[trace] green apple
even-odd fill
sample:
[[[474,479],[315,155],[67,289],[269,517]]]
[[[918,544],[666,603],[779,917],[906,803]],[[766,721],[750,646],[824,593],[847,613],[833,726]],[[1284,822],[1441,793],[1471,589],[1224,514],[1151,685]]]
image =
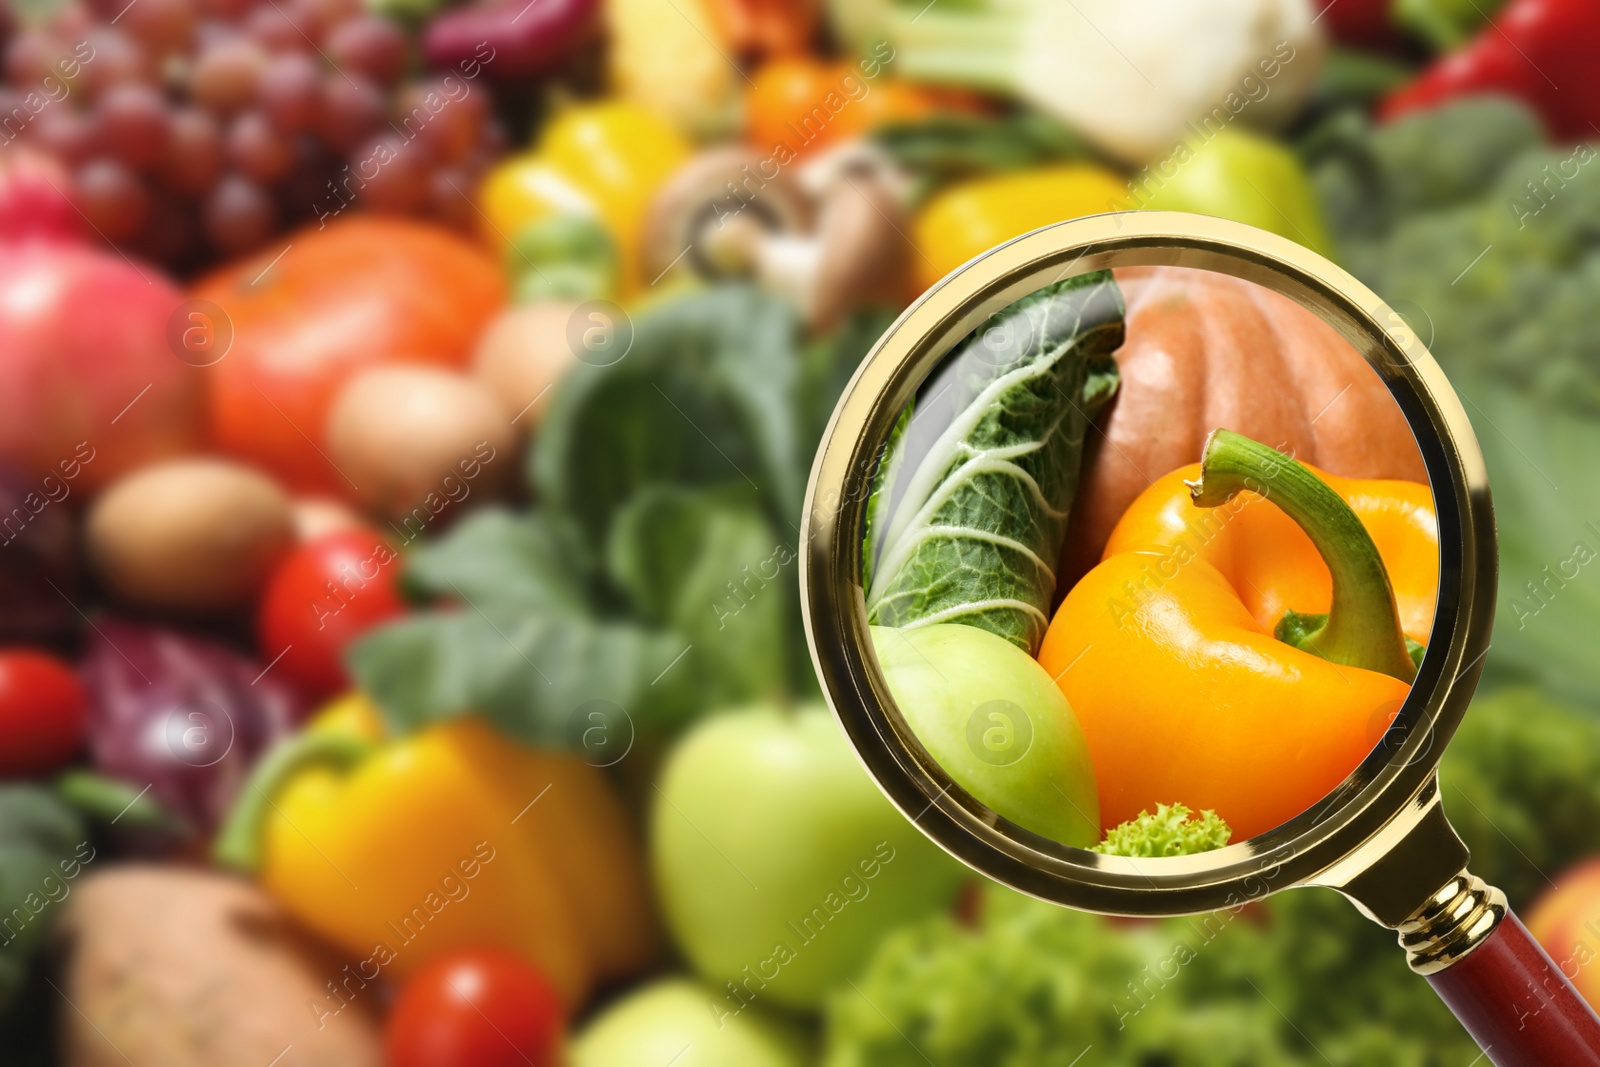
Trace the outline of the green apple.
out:
[[[702,722],[671,753],[662,772],[653,813],[651,843],[653,871],[666,923],[687,960],[721,996],[722,1017],[736,1017],[747,1005],[772,1003],[811,1009],[860,970],[884,932],[949,904],[963,876],[963,868],[926,839],[880,792],[860,764],[828,711],[815,706],[786,711],[771,706],[725,713]]]
[[[1191,153],[1185,143],[1185,156],[1165,164],[1161,173],[1150,173],[1138,183],[1142,193],[1135,197],[1135,206],[1147,209],[1185,211],[1242,221],[1296,241],[1324,255],[1330,254],[1331,242],[1314,185],[1295,151],[1274,138],[1227,126],[1196,145]]]
[[[871,627],[879,666],[903,716],[927,751],[959,785],[1000,815],[1033,832],[1069,845],[1088,848],[1100,838],[1098,794],[1092,763],[1080,723],[1047,671],[1022,649],[987,631],[957,623],[908,628]]]
[[[807,1067],[809,1060],[806,1041],[793,1024],[754,1007],[722,1020],[713,1011],[720,997],[717,991],[687,979],[664,979],[632,993],[604,1010],[577,1035],[569,1048],[568,1067],[714,1067]]]

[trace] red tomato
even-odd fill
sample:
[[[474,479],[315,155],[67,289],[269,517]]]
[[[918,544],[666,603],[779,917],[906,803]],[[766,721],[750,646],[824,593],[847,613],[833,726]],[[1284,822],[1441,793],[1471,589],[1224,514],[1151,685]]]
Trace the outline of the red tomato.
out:
[[[87,697],[71,668],[53,656],[23,647],[0,651],[0,776],[27,776],[47,774],[64,766],[82,746],[86,737]]]
[[[290,551],[269,577],[259,610],[258,631],[261,657],[301,688],[311,697],[328,697],[348,686],[342,658],[348,645],[379,623],[402,614],[406,606],[398,591],[399,555],[374,531],[363,528],[332,532],[303,543]]]
[[[517,955],[504,950],[487,948],[449,953],[428,964],[405,985],[395,1003],[387,1025],[386,1044],[388,1067],[554,1067],[560,1061],[563,1038],[563,1010],[558,996],[546,978]]]
[[[212,442],[222,450],[270,472],[296,491],[347,496],[352,486],[327,458],[323,439],[328,410],[342,385],[365,368],[395,363],[421,363],[454,368],[468,364],[480,332],[505,303],[505,279],[494,257],[442,225],[374,213],[348,216],[328,225],[310,224],[254,255],[228,265],[201,282],[193,295],[216,306],[210,315],[229,337],[224,356],[206,368]]]

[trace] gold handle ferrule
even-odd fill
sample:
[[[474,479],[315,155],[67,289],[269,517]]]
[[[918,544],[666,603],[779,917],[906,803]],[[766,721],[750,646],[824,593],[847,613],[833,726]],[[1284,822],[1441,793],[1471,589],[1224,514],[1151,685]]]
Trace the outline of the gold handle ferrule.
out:
[[[1397,927],[1400,944],[1406,949],[1409,966],[1418,974],[1429,975],[1443,970],[1471,952],[1486,940],[1508,913],[1507,901],[1503,892],[1464,870],[1433,894],[1421,908]]]

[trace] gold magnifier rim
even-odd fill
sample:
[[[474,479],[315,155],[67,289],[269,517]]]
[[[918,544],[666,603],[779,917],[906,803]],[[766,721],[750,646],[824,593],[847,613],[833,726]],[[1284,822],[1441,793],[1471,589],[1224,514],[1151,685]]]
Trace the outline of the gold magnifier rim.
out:
[[[1291,240],[1238,222],[1179,212],[1131,211],[1084,217],[1040,228],[988,251],[941,280],[906,310],[877,342],[842,393],[814,462],[804,504],[799,574],[807,640],[824,695],[867,770],[890,800],[937,844],[973,868],[1024,893],[1083,910],[1126,915],[1183,914],[1229,907],[1317,876],[1390,846],[1382,831],[1432,795],[1436,763],[1470,701],[1488,647],[1496,589],[1496,540],[1486,471],[1474,431],[1455,393],[1425,346],[1392,308],[1341,267]],[[1263,835],[1202,855],[1155,860],[1103,856],[1039,837],[1004,820],[956,784],[921,746],[894,704],[871,650],[861,576],[861,534],[872,469],[891,427],[922,382],[952,347],[997,310],[1069,274],[1119,267],[1162,265],[1201,268],[1251,281],[1289,297],[1324,320],[1355,346],[1388,386],[1417,439],[1434,495],[1440,535],[1440,592],[1430,641],[1415,682],[1387,736],[1339,788],[1308,811]]]

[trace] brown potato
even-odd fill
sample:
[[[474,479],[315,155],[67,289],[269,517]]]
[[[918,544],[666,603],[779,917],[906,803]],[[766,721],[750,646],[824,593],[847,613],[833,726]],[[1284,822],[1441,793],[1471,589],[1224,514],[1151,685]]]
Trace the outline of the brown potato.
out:
[[[302,1067],[379,1067],[382,1061],[380,1033],[375,1011],[380,993],[377,982],[349,976],[344,961],[301,929],[260,889],[236,878],[209,872],[141,865],[114,869],[86,876],[69,897],[55,935],[66,950],[59,982],[73,1009],[61,1012],[62,1062],[68,1067],[126,1067],[127,1063],[183,1067],[228,1067],[277,1063]],[[335,999],[327,983],[339,989],[346,1002]]]
[[[480,339],[473,362],[473,374],[496,394],[519,433],[527,434],[537,427],[549,402],[552,387],[577,360],[568,338],[568,327],[577,305],[556,301],[539,301],[505,309],[486,329]]]
[[[372,369],[355,376],[339,393],[329,413],[327,440],[332,460],[354,487],[363,504],[388,518],[404,515],[423,505],[434,515],[447,508],[457,508],[469,496],[492,495],[507,482],[516,465],[513,451],[515,431],[489,387],[466,375],[422,366],[391,366]]]
[[[146,466],[117,481],[96,500],[87,522],[89,560],[110,592],[117,598],[142,607],[198,613],[226,612],[249,604],[271,567],[294,540],[290,500],[270,477],[231,461],[209,458],[185,458]]]

